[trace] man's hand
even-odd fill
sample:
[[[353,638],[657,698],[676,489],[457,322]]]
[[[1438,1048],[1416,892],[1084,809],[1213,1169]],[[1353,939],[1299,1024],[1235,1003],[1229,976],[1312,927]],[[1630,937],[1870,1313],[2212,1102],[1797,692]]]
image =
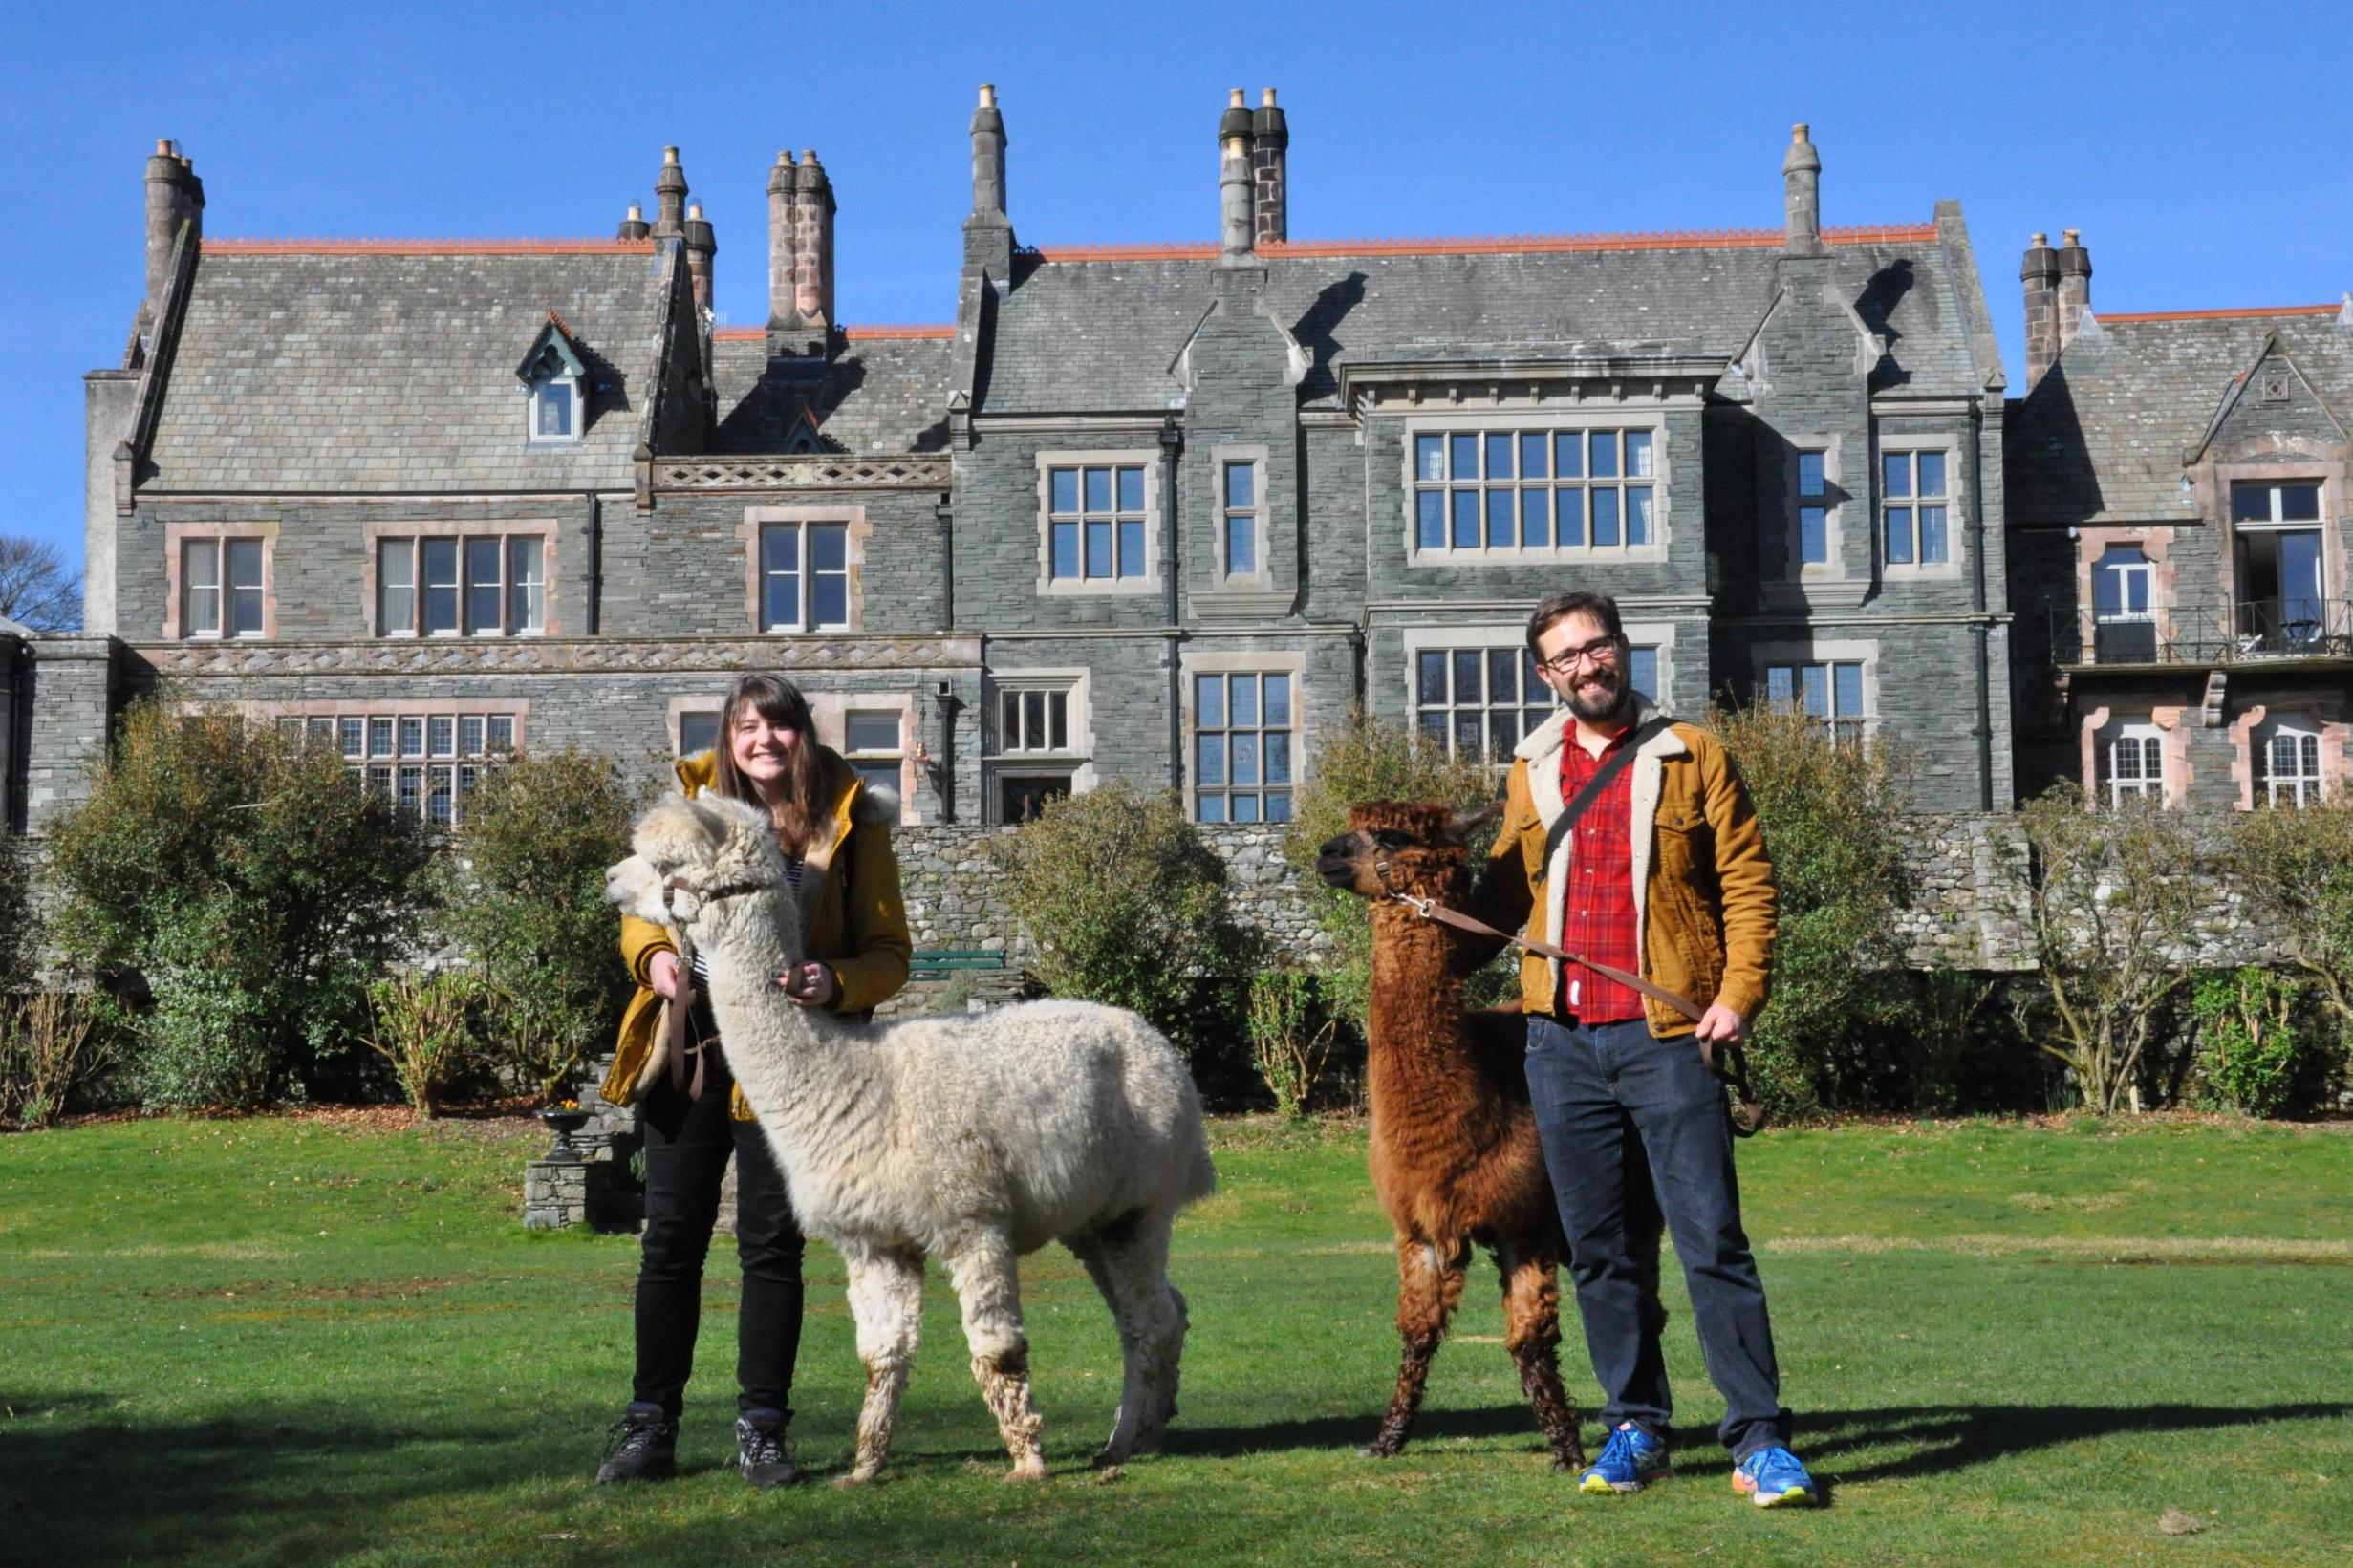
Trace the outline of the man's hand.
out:
[[[677,998],[677,984],[680,967],[676,953],[666,950],[656,953],[649,962],[649,981],[655,991],[665,999],[675,1001]]]
[[[823,1008],[834,999],[837,989],[832,973],[825,964],[811,960],[803,962],[776,977],[776,983],[795,1004],[808,1008]]]
[[[1695,1026],[1695,1035],[1700,1040],[1713,1042],[1736,1044],[1743,1043],[1745,1037],[1745,1022],[1738,1012],[1720,1002],[1710,1005]]]

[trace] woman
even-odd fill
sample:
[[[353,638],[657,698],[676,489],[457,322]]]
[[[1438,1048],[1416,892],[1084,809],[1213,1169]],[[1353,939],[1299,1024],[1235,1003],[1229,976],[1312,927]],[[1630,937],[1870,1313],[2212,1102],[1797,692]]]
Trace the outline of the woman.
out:
[[[637,1294],[635,1396],[613,1431],[598,1482],[673,1476],[678,1426],[700,1319],[702,1276],[728,1159],[738,1161],[737,1245],[744,1278],[739,1321],[738,1467],[747,1481],[764,1489],[799,1479],[785,1439],[803,1308],[801,1236],[778,1166],[725,1064],[723,1042],[704,1050],[701,1094],[692,1096],[666,1071],[640,1090],[661,1003],[679,996],[678,954],[663,929],[624,915],[620,946],[638,989],[625,1014],[604,1096],[618,1106],[639,1101],[646,1155],[646,1225]],[[809,705],[794,685],[771,674],[740,677],[722,713],[718,747],[677,763],[680,784],[689,797],[708,788],[767,810],[806,922],[806,959],[776,981],[795,1005],[861,1016],[906,984],[911,950],[889,825],[898,807],[888,796],[870,796],[848,763],[817,741]],[[715,1040],[699,954],[688,980],[691,1040]]]

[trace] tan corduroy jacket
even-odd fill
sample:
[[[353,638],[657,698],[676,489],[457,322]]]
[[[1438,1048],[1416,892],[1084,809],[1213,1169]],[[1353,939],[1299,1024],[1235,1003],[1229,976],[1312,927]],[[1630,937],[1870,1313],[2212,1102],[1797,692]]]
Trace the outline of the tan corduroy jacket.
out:
[[[806,852],[798,891],[809,956],[824,961],[835,977],[836,995],[828,1009],[837,1014],[863,1014],[905,986],[913,952],[889,827],[898,813],[889,796],[870,797],[856,772],[831,749],[820,748],[821,788],[829,808],[820,817],[822,826]],[[623,914],[620,949],[637,988],[620,1023],[615,1061],[601,1089],[614,1105],[629,1105],[652,1047],[661,999],[651,985],[650,965],[656,954],[676,951],[662,927]],[[678,762],[676,769],[681,788],[690,798],[713,784],[716,757],[706,751]],[[750,1121],[753,1115],[739,1087],[733,1094],[734,1118]]]
[[[1749,795],[1720,743],[1702,727],[1677,720],[1640,746],[1631,763],[1632,880],[1642,977],[1704,1007],[1718,1001],[1751,1020],[1767,999],[1777,931],[1777,895],[1773,870]],[[1508,777],[1503,823],[1467,913],[1499,929],[1551,942],[1563,923],[1574,835],[1565,832],[1546,854],[1551,827],[1565,808],[1559,767],[1574,719],[1564,709],[1520,742]],[[1550,1013],[1564,982],[1562,961],[1523,953],[1521,978],[1526,1011]],[[1689,1034],[1695,1023],[1661,1001],[1645,999],[1649,1025],[1658,1037]],[[1637,699],[1637,724],[1652,717],[1652,706]]]

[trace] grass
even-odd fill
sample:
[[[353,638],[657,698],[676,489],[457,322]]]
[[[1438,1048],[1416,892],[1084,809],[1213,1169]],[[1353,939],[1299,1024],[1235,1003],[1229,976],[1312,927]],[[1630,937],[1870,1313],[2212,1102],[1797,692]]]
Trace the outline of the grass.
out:
[[[1633,1499],[1586,1500],[1551,1473],[1502,1349],[1491,1277],[1481,1277],[1436,1369],[1423,1427],[1400,1461],[1358,1458],[1394,1374],[1392,1264],[1354,1128],[1227,1124],[1217,1133],[1224,1191],[1180,1225],[1176,1271],[1196,1324],[1171,1451],[1101,1487],[1084,1465],[1116,1404],[1117,1361],[1106,1315],[1072,1260],[1053,1249],[1024,1271],[1052,1482],[1015,1490],[968,1375],[949,1292],[937,1278],[892,1471],[874,1488],[753,1494],[728,1470],[734,1278],[724,1253],[706,1292],[703,1372],[689,1392],[681,1481],[661,1488],[594,1489],[587,1477],[628,1386],[634,1240],[519,1229],[521,1164],[546,1141],[535,1125],[324,1118],[127,1122],[0,1138],[0,1294],[8,1322],[0,1401],[0,1557],[26,1562],[711,1564],[796,1557],[866,1563],[1270,1562],[2337,1562],[2353,1532],[2353,1138],[2346,1128],[2191,1123],[1779,1129],[1742,1148],[1748,1212],[1772,1296],[1787,1396],[1834,1506],[1810,1516],[1738,1505],[1679,1287],[1668,1350],[1681,1398],[1680,1477]],[[837,1470],[849,1456],[859,1382],[835,1257],[814,1247],[795,1434],[804,1462]],[[1589,1411],[1594,1397],[1571,1326],[1571,1389]],[[2157,1530],[2170,1505],[2207,1527],[2177,1538]]]

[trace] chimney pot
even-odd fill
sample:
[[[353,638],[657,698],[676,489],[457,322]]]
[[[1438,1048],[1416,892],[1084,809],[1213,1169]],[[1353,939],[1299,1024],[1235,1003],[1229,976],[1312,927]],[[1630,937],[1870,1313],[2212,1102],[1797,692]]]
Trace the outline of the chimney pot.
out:
[[[979,108],[997,108],[996,91],[993,84],[982,84],[979,89]]]
[[[1277,92],[1275,88],[1269,87],[1263,90],[1262,106],[1270,108],[1277,106]]]

